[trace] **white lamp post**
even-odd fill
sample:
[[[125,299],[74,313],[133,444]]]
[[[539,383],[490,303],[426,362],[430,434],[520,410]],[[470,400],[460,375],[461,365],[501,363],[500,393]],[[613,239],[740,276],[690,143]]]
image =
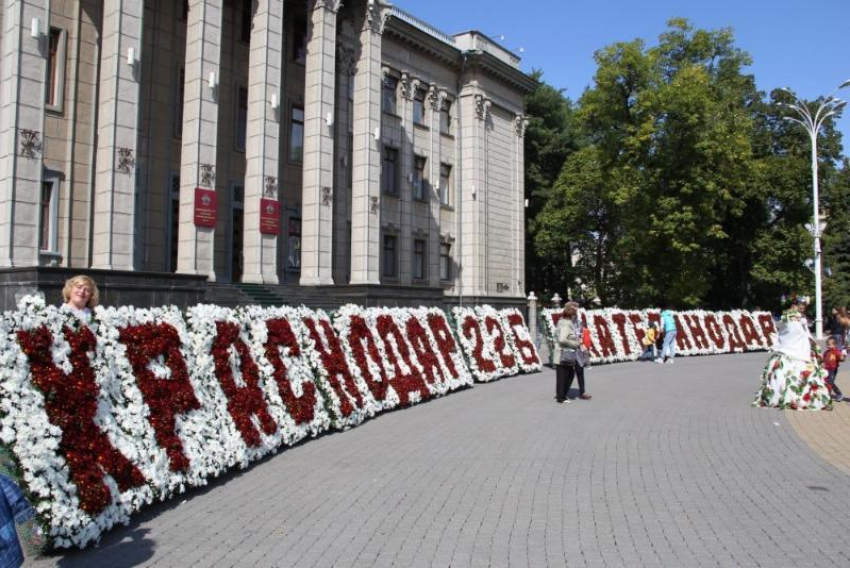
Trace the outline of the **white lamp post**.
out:
[[[843,83],[821,102],[814,113],[810,111],[809,107],[787,88],[785,90],[794,97],[794,103],[779,103],[784,107],[794,111],[800,118],[789,116],[783,118],[801,125],[810,134],[811,148],[811,160],[813,195],[813,223],[805,225],[814,238],[814,265],[816,296],[816,339],[823,339],[822,295],[821,268],[822,261],[820,240],[827,223],[820,218],[819,209],[818,166],[817,155],[817,136],[822,125],[830,117],[839,115],[847,103],[834,97],[835,92],[850,85],[850,80]]]

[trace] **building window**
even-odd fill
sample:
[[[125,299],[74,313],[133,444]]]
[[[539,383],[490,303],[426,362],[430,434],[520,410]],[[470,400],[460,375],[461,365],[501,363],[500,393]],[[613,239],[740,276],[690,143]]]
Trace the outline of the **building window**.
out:
[[[397,237],[393,235],[384,235],[383,242],[383,253],[382,257],[383,265],[383,276],[389,278],[395,278],[397,275]]]
[[[448,281],[452,279],[451,249],[451,243],[440,243],[440,279],[443,281]]]
[[[302,65],[306,65],[307,43],[305,29],[306,31],[306,22],[302,21],[296,21],[294,26],[295,30],[292,36],[293,40],[292,49],[292,60],[297,63]]]
[[[389,76],[383,80],[382,97],[382,108],[383,112],[394,115],[397,115],[397,87],[398,81],[395,77]]]
[[[46,107],[50,110],[62,112],[64,94],[65,43],[65,34],[63,30],[56,28],[50,28],[48,50],[48,55],[46,85]]]
[[[287,262],[287,269],[295,271],[300,271],[301,267],[301,218],[291,217],[289,221],[288,241]]]
[[[169,192],[170,196],[169,225],[169,260],[168,271],[176,273],[178,261],[179,221],[180,205],[180,175],[172,174],[170,178],[170,183]]]
[[[178,79],[176,89],[175,114],[174,135],[179,138],[182,137],[183,123],[183,117],[185,93],[185,68],[180,68],[178,75]]]
[[[417,200],[426,200],[425,181],[425,169],[427,161],[426,157],[415,156],[414,160],[413,183],[413,197]]]
[[[48,181],[43,181],[40,199],[40,225],[39,246],[41,251],[56,251],[58,248],[57,238],[58,214],[58,180],[50,180]]]
[[[235,134],[236,138],[235,144],[236,150],[244,152],[246,148],[247,126],[248,104],[248,89],[240,86],[237,93],[237,107],[236,130]]]
[[[414,94],[413,109],[413,123],[420,125],[424,125],[425,121],[425,101],[426,93],[424,89],[416,89]]]
[[[443,205],[450,205],[450,183],[452,166],[447,164],[440,164],[440,203]]]
[[[440,114],[440,129],[441,133],[446,134],[451,134],[451,116],[450,112],[452,103],[447,98],[442,104]]]
[[[291,112],[290,136],[289,141],[289,158],[291,162],[300,163],[303,161],[304,141],[304,111],[302,107],[293,106]]]
[[[398,196],[398,150],[390,147],[385,147],[383,152],[382,173],[381,179],[382,185],[382,191],[385,195]]]
[[[413,261],[413,278],[420,280],[425,279],[426,275],[426,241],[419,239],[414,240]]]
[[[241,5],[240,36],[241,42],[250,43],[252,27],[252,0],[242,0]]]

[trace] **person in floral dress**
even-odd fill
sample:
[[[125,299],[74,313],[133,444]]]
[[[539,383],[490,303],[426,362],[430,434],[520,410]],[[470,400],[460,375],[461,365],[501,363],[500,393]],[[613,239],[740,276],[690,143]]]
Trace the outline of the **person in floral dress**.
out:
[[[827,373],[823,366],[820,350],[810,335],[804,314],[806,302],[801,300],[785,313],[779,326],[778,343],[769,358],[762,376],[762,384],[753,402],[754,406],[801,410],[832,410],[832,402],[829,389],[826,383]]]

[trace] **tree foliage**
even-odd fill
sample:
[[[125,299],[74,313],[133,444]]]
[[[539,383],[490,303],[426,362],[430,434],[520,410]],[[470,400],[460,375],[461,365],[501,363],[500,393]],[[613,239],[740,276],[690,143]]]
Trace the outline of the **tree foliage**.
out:
[[[780,104],[792,95],[778,89],[767,97],[756,89],[754,77],[744,72],[751,57],[735,45],[731,30],[695,30],[686,20],[674,19],[653,48],[639,40],[617,43],[595,53],[598,67],[593,83],[576,104],[571,132],[573,144],[551,189],[545,188],[549,178],[538,177],[533,183],[544,202],[532,221],[535,254],[551,263],[560,263],[576,296],[598,297],[604,305],[642,306],[668,302],[682,307],[697,306],[724,308],[747,306],[775,307],[783,293],[809,292],[813,281],[803,262],[811,255],[812,240],[802,227],[812,216],[808,137],[800,127],[782,118],[788,111]],[[835,250],[829,259],[836,267],[850,264],[848,195],[850,174],[835,167],[840,155],[840,136],[828,122],[820,141],[822,205],[829,209],[836,232],[824,242]],[[837,300],[850,290],[850,281],[835,279],[828,288]]]

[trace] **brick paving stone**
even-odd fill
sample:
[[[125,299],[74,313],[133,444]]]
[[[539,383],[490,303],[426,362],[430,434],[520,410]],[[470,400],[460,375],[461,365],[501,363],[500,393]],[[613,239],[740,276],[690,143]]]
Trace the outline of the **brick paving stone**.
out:
[[[105,534],[99,547],[62,553],[30,562],[38,566],[401,566],[406,567],[585,566],[849,566],[850,556],[844,542],[850,521],[850,459],[846,450],[850,426],[850,403],[831,412],[795,413],[749,407],[766,355],[756,354],[679,359],[674,367],[632,363],[596,367],[588,372],[588,389],[595,399],[557,406],[552,399],[555,374],[550,370],[479,386],[402,411],[386,414],[350,431],[328,435],[287,450],[176,499],[147,508],[125,526]]]

